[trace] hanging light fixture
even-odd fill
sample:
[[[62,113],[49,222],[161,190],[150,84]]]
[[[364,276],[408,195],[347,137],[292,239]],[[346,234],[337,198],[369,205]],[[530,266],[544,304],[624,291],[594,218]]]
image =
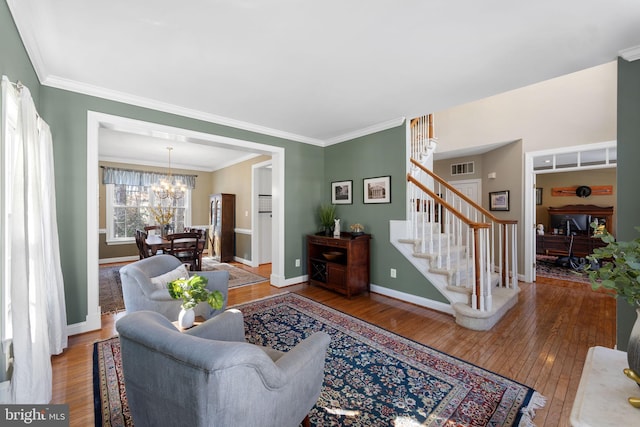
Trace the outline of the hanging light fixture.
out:
[[[171,201],[182,199],[187,191],[187,187],[179,179],[175,179],[172,174],[171,163],[171,152],[174,147],[167,147],[169,154],[169,164],[167,176],[156,184],[152,185],[152,189],[156,197],[161,200],[169,199]]]

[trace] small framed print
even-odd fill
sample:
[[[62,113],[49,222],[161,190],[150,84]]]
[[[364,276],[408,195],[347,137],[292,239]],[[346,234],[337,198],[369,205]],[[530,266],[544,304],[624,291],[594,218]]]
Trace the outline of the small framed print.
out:
[[[542,205],[542,193],[543,189],[541,188],[536,188],[536,205]]]
[[[492,211],[509,211],[509,190],[493,192],[489,192],[489,209]]]
[[[383,177],[365,178],[363,181],[364,204],[370,204],[391,203],[391,189],[390,184],[391,176],[381,176]]]
[[[331,200],[332,204],[352,204],[352,183],[351,179],[346,181],[340,181],[332,182],[331,189]]]

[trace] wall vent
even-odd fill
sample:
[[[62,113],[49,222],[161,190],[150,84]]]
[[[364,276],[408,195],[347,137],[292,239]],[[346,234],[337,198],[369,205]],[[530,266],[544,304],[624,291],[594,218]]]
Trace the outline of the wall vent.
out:
[[[474,163],[473,161],[471,162],[467,162],[461,163],[451,164],[451,175],[461,175],[474,174]]]

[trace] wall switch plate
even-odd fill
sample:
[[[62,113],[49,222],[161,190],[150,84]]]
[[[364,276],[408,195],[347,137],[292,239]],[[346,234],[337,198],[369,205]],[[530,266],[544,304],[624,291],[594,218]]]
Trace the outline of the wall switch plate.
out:
[[[397,276],[396,269],[392,268],[390,270],[390,277],[392,278],[396,278]]]
[[[300,267],[300,259],[296,259],[295,262],[295,267]]]

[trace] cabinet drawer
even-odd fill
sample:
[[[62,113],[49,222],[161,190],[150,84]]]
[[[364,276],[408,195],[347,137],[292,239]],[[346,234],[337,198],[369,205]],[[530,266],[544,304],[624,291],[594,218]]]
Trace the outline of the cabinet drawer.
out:
[[[345,248],[348,246],[348,240],[341,239],[335,238],[330,238],[314,237],[310,236],[308,239],[308,243],[315,245],[330,247],[334,247]]]

